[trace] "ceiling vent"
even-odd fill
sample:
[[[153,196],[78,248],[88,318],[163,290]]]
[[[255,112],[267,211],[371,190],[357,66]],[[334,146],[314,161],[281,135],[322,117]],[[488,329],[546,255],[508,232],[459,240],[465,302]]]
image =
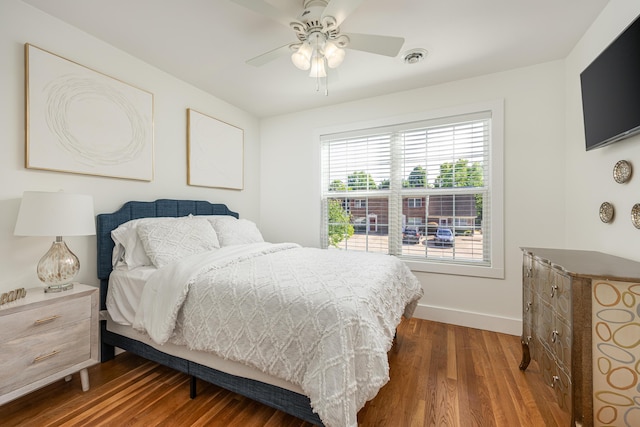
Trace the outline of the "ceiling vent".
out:
[[[404,63],[409,64],[415,64],[420,62],[426,58],[428,51],[421,48],[417,48],[406,51],[402,54],[402,59]]]

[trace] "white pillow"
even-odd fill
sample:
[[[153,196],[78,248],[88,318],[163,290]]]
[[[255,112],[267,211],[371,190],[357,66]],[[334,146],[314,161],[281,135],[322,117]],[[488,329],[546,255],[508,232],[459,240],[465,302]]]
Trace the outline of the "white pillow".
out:
[[[256,243],[265,242],[261,234],[255,223],[246,219],[237,219],[231,216],[206,216],[207,220],[210,222],[218,237],[221,247],[242,244]]]
[[[174,219],[173,217],[154,217],[150,218],[142,218],[128,221],[122,224],[110,232],[115,245],[112,259],[114,268],[124,263],[130,269],[136,268],[142,266],[149,266],[153,265],[146,253],[137,233],[137,227],[142,224],[156,223]]]
[[[191,255],[219,248],[220,245],[215,231],[207,220],[188,217],[186,218],[176,218],[171,221],[141,224],[137,228],[137,232],[148,257],[156,267],[160,268],[170,263]]]

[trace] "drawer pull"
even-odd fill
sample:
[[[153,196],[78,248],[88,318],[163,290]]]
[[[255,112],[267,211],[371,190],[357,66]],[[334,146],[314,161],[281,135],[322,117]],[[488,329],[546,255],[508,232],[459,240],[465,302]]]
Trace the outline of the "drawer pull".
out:
[[[551,295],[550,293],[551,298],[554,298],[556,293],[558,289],[558,287],[555,283],[551,288]]]
[[[55,320],[61,317],[60,315],[54,315],[46,318],[40,319],[39,319],[34,322],[34,325],[39,325],[47,323]]]
[[[557,330],[553,330],[555,331],[552,331],[552,335],[551,339],[552,343],[556,343],[559,332]]]
[[[554,375],[553,377],[552,375],[552,379],[551,386],[553,388],[555,388],[555,384],[560,380],[559,376]]]
[[[530,311],[532,304],[532,302],[528,301],[530,302],[527,302],[525,310],[528,312]]]
[[[40,356],[36,357],[33,362],[33,363],[37,363],[52,357],[58,354],[59,352],[59,350],[55,350],[50,353]]]

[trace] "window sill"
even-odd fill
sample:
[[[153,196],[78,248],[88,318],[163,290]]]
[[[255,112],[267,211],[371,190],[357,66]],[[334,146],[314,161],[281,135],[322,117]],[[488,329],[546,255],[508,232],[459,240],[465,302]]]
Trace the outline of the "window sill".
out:
[[[493,266],[479,266],[464,264],[438,262],[418,261],[400,257],[410,269],[412,272],[421,272],[443,274],[467,276],[486,278],[504,279],[504,268]]]

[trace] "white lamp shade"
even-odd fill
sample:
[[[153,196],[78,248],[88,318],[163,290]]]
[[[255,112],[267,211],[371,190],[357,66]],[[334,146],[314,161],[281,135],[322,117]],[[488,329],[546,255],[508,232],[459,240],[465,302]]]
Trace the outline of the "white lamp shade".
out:
[[[24,236],[70,236],[95,235],[95,223],[93,203],[93,197],[89,195],[74,194],[62,192],[29,192],[24,192],[13,235]]]
[[[307,70],[311,67],[311,62],[310,60],[312,52],[312,48],[308,42],[304,42],[297,51],[293,53],[291,58],[294,65],[298,68],[302,70]]]
[[[324,64],[324,57],[320,56],[313,56],[311,63],[311,69],[309,77],[315,78],[319,78],[326,77],[326,72]]]
[[[335,68],[339,66],[343,62],[345,55],[345,51],[337,46],[332,41],[327,41],[324,46],[324,54],[327,60],[327,65],[331,68]]]

